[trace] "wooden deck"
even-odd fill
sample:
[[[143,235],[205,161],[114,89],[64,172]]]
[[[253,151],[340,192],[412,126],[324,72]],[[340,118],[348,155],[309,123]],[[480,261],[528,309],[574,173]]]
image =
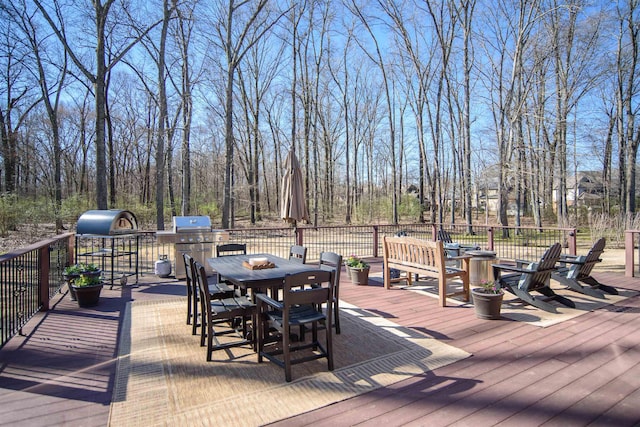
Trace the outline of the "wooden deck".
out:
[[[458,307],[439,307],[437,299],[398,289],[385,290],[382,286],[354,286],[343,272],[340,299],[472,353],[472,357],[426,374],[314,411],[275,423],[282,426],[409,425],[442,426],[540,426],[640,426],[640,296],[546,328],[508,320],[478,320],[471,309]],[[0,425],[103,426],[107,424],[114,377],[120,315],[127,301],[186,294],[183,285],[175,280],[161,281],[150,274],[142,278],[139,287],[105,288],[100,305],[94,309],[81,309],[65,295],[56,298],[50,312],[35,316],[24,330],[25,336],[17,336],[0,350]],[[619,287],[640,291],[640,279],[624,277],[622,273],[596,273],[603,282]],[[381,263],[372,263],[373,271],[381,271]]]

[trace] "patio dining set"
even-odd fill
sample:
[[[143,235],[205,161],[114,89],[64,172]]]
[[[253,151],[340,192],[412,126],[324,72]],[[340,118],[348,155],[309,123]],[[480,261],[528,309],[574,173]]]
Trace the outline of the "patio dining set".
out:
[[[256,353],[259,363],[266,359],[283,368],[287,382],[292,380],[292,365],[326,357],[328,370],[333,370],[332,334],[334,329],[339,335],[340,329],[338,303],[339,280],[342,257],[334,252],[322,252],[318,265],[306,263],[306,248],[299,245],[291,245],[289,259],[265,253],[247,255],[246,244],[228,243],[216,246],[216,257],[206,259],[213,275],[207,274],[207,268],[188,254],[183,254],[186,272],[187,298],[187,323],[192,325],[192,334],[196,335],[200,327],[200,345],[207,348],[207,361],[211,361],[213,351],[240,346],[251,346]],[[324,340],[319,340],[319,329],[325,329]],[[306,330],[311,330],[311,340],[305,339]]]

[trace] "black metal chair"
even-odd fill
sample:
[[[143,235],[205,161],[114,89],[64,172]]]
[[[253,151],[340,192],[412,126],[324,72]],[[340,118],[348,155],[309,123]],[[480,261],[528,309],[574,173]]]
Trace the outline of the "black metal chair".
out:
[[[587,255],[578,256],[566,255],[562,255],[559,260],[559,265],[556,271],[552,274],[552,278],[558,281],[569,288],[578,292],[596,297],[603,298],[605,292],[611,294],[618,294],[618,291],[612,286],[606,285],[601,283],[591,276],[591,272],[596,264],[602,261],[600,257],[604,250],[606,242],[605,238],[601,238],[594,243]],[[588,286],[583,286],[580,282],[584,283]]]
[[[505,289],[518,297],[524,302],[546,311],[553,312],[557,312],[554,306],[546,302],[549,300],[555,300],[569,307],[575,307],[575,303],[569,299],[555,293],[549,286],[551,276],[555,269],[555,266],[560,257],[562,248],[559,243],[555,243],[546,251],[538,262],[531,262],[527,267],[520,267],[525,261],[519,261],[517,265],[493,264],[493,268],[494,280],[499,287]],[[544,298],[532,295],[531,292],[536,292],[544,296]],[[504,272],[509,272],[506,274],[501,274]]]
[[[261,363],[266,358],[284,369],[286,381],[291,381],[292,377],[291,369],[292,365],[327,357],[328,370],[333,370],[332,324],[333,310],[333,273],[329,271],[315,271],[298,273],[286,276],[283,285],[283,301],[277,301],[262,293],[256,293],[258,317],[257,333],[258,337],[258,362]],[[301,327],[310,328],[312,332],[312,338],[310,342],[295,342],[292,338],[291,328]],[[325,322],[325,341],[324,346],[318,339],[318,326],[321,322]],[[300,352],[297,357],[291,354],[296,352]],[[327,310],[321,309],[325,303]]]
[[[200,346],[205,346],[205,338],[207,349],[207,361],[211,361],[213,351],[244,345],[254,345],[247,323],[247,319],[255,319],[256,311],[256,305],[246,296],[233,296],[226,298],[217,299],[212,296],[207,285],[207,275],[204,267],[199,262],[194,262],[195,277],[200,295],[201,317],[202,322]],[[238,338],[221,343],[216,337],[229,334],[239,334]],[[222,320],[230,323],[223,330],[215,331],[214,325],[220,324]],[[240,331],[236,329],[234,319],[241,319]]]
[[[299,245],[293,245],[290,247],[289,260],[291,260],[296,261],[302,263],[306,263],[307,249],[306,247]]]

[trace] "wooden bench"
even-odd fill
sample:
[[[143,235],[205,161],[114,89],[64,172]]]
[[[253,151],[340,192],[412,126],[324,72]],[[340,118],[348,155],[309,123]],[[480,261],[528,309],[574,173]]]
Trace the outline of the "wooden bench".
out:
[[[435,242],[407,237],[397,237],[383,236],[384,285],[386,289],[390,288],[392,280],[390,274],[390,269],[393,268],[407,272],[407,282],[411,285],[411,273],[437,278],[438,284],[439,303],[442,307],[446,306],[446,298],[460,295],[464,297],[465,301],[469,301],[469,256],[454,257],[464,261],[464,269],[446,266],[446,260],[442,241]],[[447,293],[447,280],[456,277],[462,279],[463,291]]]

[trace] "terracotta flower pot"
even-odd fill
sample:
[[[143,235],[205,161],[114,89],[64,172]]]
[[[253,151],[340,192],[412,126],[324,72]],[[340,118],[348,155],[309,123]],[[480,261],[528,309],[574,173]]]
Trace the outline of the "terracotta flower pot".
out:
[[[502,292],[497,294],[487,292],[481,288],[473,288],[471,291],[475,312],[477,317],[483,319],[496,320],[501,318],[501,307],[504,294]]]

